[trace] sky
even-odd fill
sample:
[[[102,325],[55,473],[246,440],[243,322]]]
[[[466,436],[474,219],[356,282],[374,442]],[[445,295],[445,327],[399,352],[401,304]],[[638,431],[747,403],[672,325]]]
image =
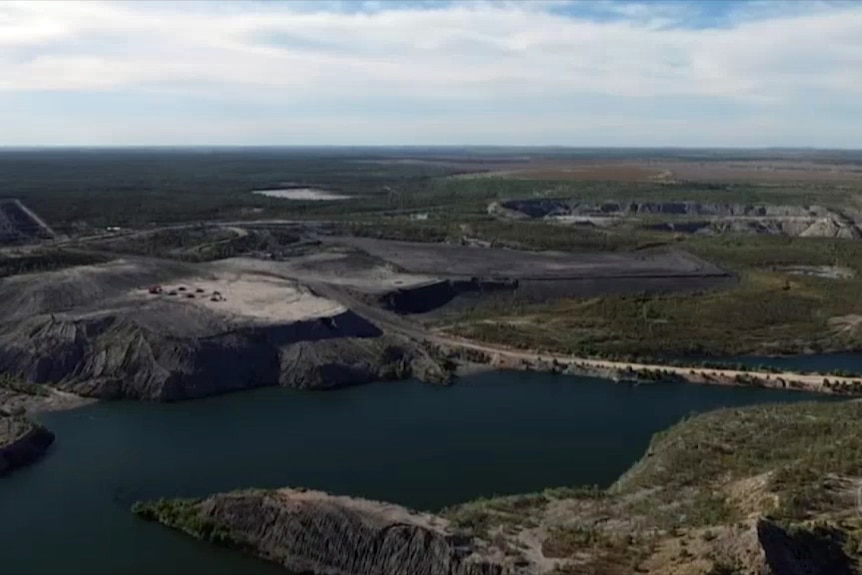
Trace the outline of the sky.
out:
[[[655,1],[403,1],[257,0],[101,2],[0,1],[0,146],[303,145],[439,145],[761,147],[862,148],[862,3],[853,0]]]

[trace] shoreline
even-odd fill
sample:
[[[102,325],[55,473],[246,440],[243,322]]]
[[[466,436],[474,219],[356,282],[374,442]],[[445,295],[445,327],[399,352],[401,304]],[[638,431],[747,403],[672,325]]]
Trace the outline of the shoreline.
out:
[[[730,387],[755,387],[804,391],[829,395],[853,397],[862,395],[862,375],[850,377],[808,372],[744,370],[605,360],[517,349],[450,336],[438,336],[434,336],[434,343],[456,356],[455,381],[448,385],[457,384],[458,378],[499,370],[531,371],[598,378],[614,382],[652,383],[662,381],[673,381]],[[47,396],[12,392],[0,393],[0,409],[10,413],[17,411],[25,417],[37,419],[39,414],[71,410],[97,403],[100,399],[81,396],[46,385]]]
[[[766,371],[714,368],[606,360],[514,349],[451,336],[439,336],[435,336],[435,343],[457,354],[468,354],[462,361],[483,367],[472,367],[462,373],[475,373],[482,370],[507,369],[544,372],[597,377],[614,381],[630,381],[644,383],[666,380],[732,387],[757,387],[805,391],[838,396],[862,396],[862,375],[853,377],[786,371]]]

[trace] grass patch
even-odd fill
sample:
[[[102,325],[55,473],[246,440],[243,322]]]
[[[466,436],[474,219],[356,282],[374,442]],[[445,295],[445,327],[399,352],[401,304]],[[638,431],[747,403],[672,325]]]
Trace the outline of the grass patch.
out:
[[[441,515],[449,519],[455,528],[480,537],[487,537],[491,530],[502,527],[528,527],[535,526],[535,515],[542,510],[550,499],[544,494],[529,494],[523,495],[479,499],[466,504],[448,508],[442,511]]]

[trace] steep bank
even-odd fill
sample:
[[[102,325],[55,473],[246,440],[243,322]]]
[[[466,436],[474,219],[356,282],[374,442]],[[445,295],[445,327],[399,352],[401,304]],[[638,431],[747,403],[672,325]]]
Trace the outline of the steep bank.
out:
[[[88,397],[169,400],[188,399],[254,387],[279,385],[298,388],[328,387],[415,375],[426,378],[445,377],[428,354],[415,343],[401,336],[384,334],[372,324],[349,311],[335,317],[315,319],[286,325],[238,328],[224,333],[179,336],[128,317],[109,316],[82,319],[36,318],[8,326],[0,336],[0,370],[28,381],[53,384],[61,389]]]
[[[41,457],[54,441],[54,435],[47,429],[22,417],[12,415],[0,410],[0,476],[16,469],[34,462]]]
[[[518,288],[520,282],[516,279],[509,280],[501,279],[497,280],[489,279],[469,278],[471,279],[452,279],[442,280],[422,285],[396,289],[383,294],[377,298],[377,303],[387,310],[401,314],[421,314],[436,310],[444,306],[459,296],[467,295],[480,296],[485,296],[498,293],[505,294],[513,294]]]
[[[143,518],[158,521],[203,540],[248,552],[282,565],[292,572],[337,575],[497,575],[517,572],[501,551],[482,542],[457,534],[444,519],[412,511],[396,505],[329,495],[325,493],[290,489],[245,491],[216,495],[200,500],[177,500],[135,505],[134,512]]]

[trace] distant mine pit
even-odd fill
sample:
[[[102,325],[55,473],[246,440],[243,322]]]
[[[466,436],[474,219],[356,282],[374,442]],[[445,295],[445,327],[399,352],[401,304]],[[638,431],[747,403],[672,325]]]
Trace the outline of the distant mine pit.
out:
[[[502,219],[538,219],[563,224],[609,227],[616,224],[631,223],[650,230],[689,234],[719,235],[732,233],[743,234],[784,235],[797,237],[828,237],[852,239],[862,238],[860,227],[862,215],[844,211],[840,212],[821,206],[796,206],[729,204],[697,202],[627,202],[609,201],[595,203],[564,199],[536,198],[491,203],[487,210],[489,214]]]

